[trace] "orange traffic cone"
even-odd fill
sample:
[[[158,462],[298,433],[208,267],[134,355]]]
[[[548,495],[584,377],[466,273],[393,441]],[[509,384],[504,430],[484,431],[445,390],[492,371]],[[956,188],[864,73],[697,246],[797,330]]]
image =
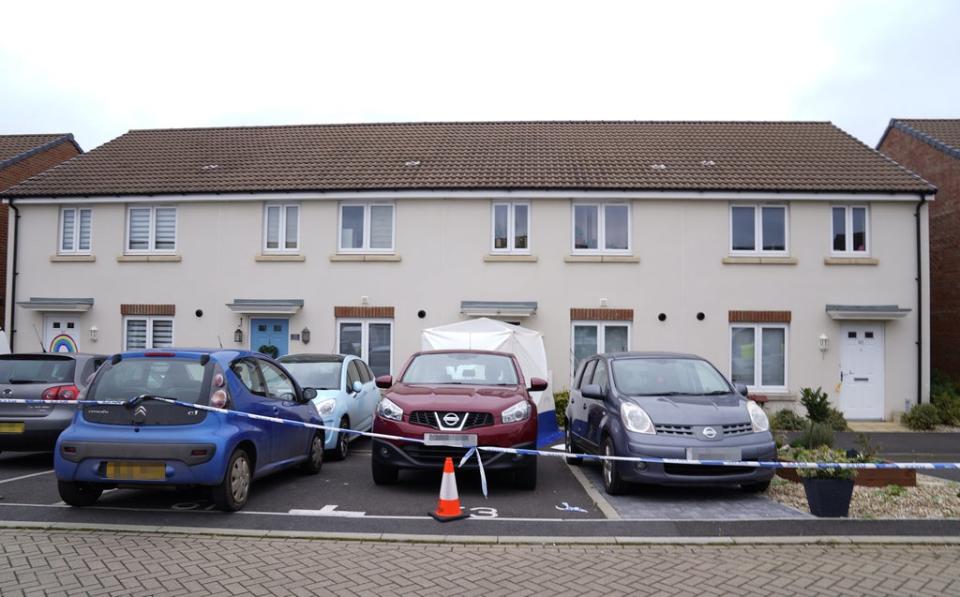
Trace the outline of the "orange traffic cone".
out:
[[[468,518],[469,514],[464,513],[461,509],[460,502],[458,495],[453,462],[451,457],[446,457],[444,464],[443,473],[438,504],[436,511],[429,514],[438,521],[443,522]]]

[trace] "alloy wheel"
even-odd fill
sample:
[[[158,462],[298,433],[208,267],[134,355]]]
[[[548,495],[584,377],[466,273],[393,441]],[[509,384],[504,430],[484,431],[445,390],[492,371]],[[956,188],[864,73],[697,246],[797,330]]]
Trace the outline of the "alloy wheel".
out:
[[[240,457],[235,460],[230,475],[230,483],[231,495],[236,503],[241,504],[245,502],[249,490],[250,482],[250,470],[248,460],[244,457]]]
[[[614,462],[606,459],[603,462],[603,472],[604,478],[608,486],[612,484],[613,480],[613,470]],[[614,456],[613,451],[611,446],[608,443],[604,448],[604,452],[605,456]]]
[[[319,467],[322,463],[324,454],[324,442],[322,436],[316,434],[313,439],[313,447],[311,454],[312,461],[315,467]]]

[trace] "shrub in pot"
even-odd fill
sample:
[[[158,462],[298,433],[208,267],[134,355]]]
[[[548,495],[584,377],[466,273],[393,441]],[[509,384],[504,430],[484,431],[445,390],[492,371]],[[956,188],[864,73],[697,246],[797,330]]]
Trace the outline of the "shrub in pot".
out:
[[[803,482],[809,508],[812,514],[819,517],[847,517],[852,496],[856,471],[852,469],[824,468],[807,469],[802,468],[797,471]],[[801,450],[796,453],[797,462],[819,462],[846,463],[851,462],[843,452],[822,446],[812,450]]]

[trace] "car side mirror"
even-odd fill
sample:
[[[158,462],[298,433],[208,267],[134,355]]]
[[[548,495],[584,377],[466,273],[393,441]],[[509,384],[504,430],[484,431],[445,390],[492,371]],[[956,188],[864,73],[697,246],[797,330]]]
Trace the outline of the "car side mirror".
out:
[[[530,378],[530,386],[527,391],[541,392],[546,390],[548,386],[547,381],[541,378],[535,377]]]
[[[376,386],[381,389],[389,389],[393,384],[393,377],[390,375],[383,375],[376,378]]]
[[[744,384],[735,384],[735,389],[737,393],[745,397],[749,396],[748,395],[748,389],[746,385]]]
[[[362,391],[363,389],[363,383],[359,381],[354,381],[351,387],[352,392],[354,393],[358,393]]]
[[[305,402],[310,401],[316,398],[318,394],[317,389],[310,387],[304,388],[302,392],[302,396]]]
[[[581,388],[581,395],[586,398],[593,399],[602,400],[606,399],[606,392],[597,384],[587,384]]]

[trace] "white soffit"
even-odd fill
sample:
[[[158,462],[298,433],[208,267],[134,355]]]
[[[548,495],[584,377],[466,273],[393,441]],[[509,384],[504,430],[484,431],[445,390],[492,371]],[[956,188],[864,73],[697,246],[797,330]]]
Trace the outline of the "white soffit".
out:
[[[897,305],[840,305],[828,304],[826,307],[826,312],[832,319],[839,320],[886,320],[901,319],[907,316],[912,310],[908,308],[902,308]]]
[[[23,308],[41,312],[87,312],[94,305],[94,298],[60,298],[38,297],[31,297],[28,301],[18,302],[17,305]]]
[[[284,315],[293,315],[303,307],[304,303],[303,299],[236,299],[231,303],[225,304],[231,311],[242,314],[258,314],[265,315],[269,314]]]

